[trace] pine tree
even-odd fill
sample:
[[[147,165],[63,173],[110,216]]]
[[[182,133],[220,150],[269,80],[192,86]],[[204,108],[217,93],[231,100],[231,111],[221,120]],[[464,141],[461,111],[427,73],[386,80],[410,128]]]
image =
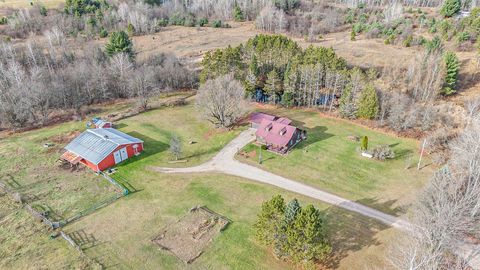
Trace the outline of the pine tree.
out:
[[[461,0],[446,0],[443,5],[440,12],[441,12],[442,15],[446,17],[451,17],[458,13],[461,9]]]
[[[267,74],[267,79],[265,83],[264,89],[269,96],[270,96],[270,99],[275,105],[277,100],[277,95],[281,90],[281,84],[282,82],[279,77],[277,71],[273,70]]]
[[[296,218],[291,231],[289,233],[289,239],[292,243],[291,250],[291,258],[296,262],[311,265],[315,262],[320,260],[324,260],[331,251],[331,247],[328,243],[325,230],[325,227],[322,215],[319,210],[312,205],[309,205],[301,209]]]
[[[361,150],[364,151],[368,150],[368,138],[367,136],[363,136],[361,140]]]
[[[274,248],[275,254],[279,257],[287,257],[291,254],[292,250],[292,245],[293,247],[295,241],[292,241],[291,235],[292,235],[293,226],[297,217],[301,210],[301,207],[297,199],[294,199],[288,203],[286,207],[284,217],[279,235],[275,244]]]
[[[455,89],[457,84],[458,76],[460,65],[458,58],[455,53],[451,52],[447,52],[444,59],[445,63],[446,71],[445,81],[445,85],[442,91],[443,95],[451,95],[455,93],[456,91]]]
[[[298,213],[300,212],[301,208],[299,203],[297,199],[295,198],[287,204],[285,211],[285,223],[288,224],[292,223],[295,219]]]
[[[285,201],[281,195],[275,195],[271,200],[267,201],[262,204],[262,209],[258,216],[257,220],[254,226],[256,230],[256,238],[263,243],[269,245],[275,241],[282,224],[282,222],[285,210]]]
[[[370,84],[365,87],[361,93],[359,98],[357,115],[359,118],[370,119],[374,119],[377,115],[379,108],[379,102],[378,98],[377,93],[373,85]]]
[[[121,53],[125,53],[131,58],[135,57],[134,56],[133,45],[130,39],[125,31],[118,31],[120,32],[115,32],[111,33],[111,34],[108,41],[105,46],[106,53],[110,56],[113,56],[114,54]]]
[[[237,5],[235,5],[233,12],[233,16],[235,21],[240,22],[245,20],[245,19],[242,9]]]

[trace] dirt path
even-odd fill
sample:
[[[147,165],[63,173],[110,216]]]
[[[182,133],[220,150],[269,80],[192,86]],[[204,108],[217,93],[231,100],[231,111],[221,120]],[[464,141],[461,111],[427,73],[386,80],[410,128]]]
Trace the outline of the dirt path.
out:
[[[347,210],[352,211],[377,220],[385,224],[401,230],[408,230],[412,228],[412,225],[403,219],[393,216],[338,196],[290,179],[285,178],[253,166],[245,164],[235,160],[235,156],[238,151],[255,139],[255,129],[250,129],[243,132],[228,144],[214,157],[209,161],[196,167],[176,168],[170,168],[154,167],[153,170],[164,173],[188,173],[211,172],[218,172],[236,176],[275,186],[290,191],[310,197]],[[472,255],[474,250],[478,250],[478,247],[466,244],[458,249],[459,255],[466,258]],[[470,263],[473,269],[480,269],[480,256],[476,256]]]

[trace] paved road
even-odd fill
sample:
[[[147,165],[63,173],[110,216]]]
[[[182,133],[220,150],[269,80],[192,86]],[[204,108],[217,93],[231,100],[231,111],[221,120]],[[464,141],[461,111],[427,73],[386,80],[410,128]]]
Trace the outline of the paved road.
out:
[[[399,218],[338,196],[275,174],[268,172],[256,167],[235,160],[236,153],[246,145],[255,139],[255,129],[250,129],[243,132],[228,144],[214,157],[209,161],[198,166],[183,168],[165,168],[155,167],[154,170],[164,173],[187,173],[210,172],[219,172],[244,178],[253,180],[271,185],[316,199],[360,214],[377,220],[387,225],[403,230],[409,230],[413,227],[408,222]],[[478,257],[471,263],[474,269],[480,269],[480,257]],[[464,252],[459,252],[466,255],[468,250],[473,250],[469,247],[464,247]]]

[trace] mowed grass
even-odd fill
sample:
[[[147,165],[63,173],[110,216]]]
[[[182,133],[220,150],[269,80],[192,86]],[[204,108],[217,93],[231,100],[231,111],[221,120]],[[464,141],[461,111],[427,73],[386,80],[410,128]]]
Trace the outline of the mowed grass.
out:
[[[118,167],[120,168],[132,164],[135,170],[143,170],[146,165],[151,166],[157,166],[180,167],[196,165],[206,161],[215,155],[219,151],[229,142],[239,134],[242,128],[238,128],[234,130],[214,129],[210,123],[200,118],[198,112],[193,103],[193,99],[190,99],[188,105],[149,111],[120,121],[116,124],[120,130],[143,140],[145,150],[140,156],[133,158]],[[175,158],[169,151],[171,138],[175,136],[180,139],[182,150],[179,163],[175,162]]]
[[[395,231],[371,219],[301,196],[270,186],[235,177],[218,174],[195,174],[175,175],[158,173],[150,170],[150,166],[192,166],[208,160],[243,129],[227,130],[218,130],[199,117],[191,99],[186,106],[161,108],[118,121],[118,129],[145,140],[145,153],[117,166],[118,170],[113,176],[125,183],[135,192],[65,227],[66,232],[81,236],[81,245],[88,257],[108,269],[294,269],[292,264],[274,259],[270,249],[257,243],[253,226],[262,203],[276,194],[281,194],[288,200],[296,197],[304,204],[311,203],[323,211],[327,222],[328,231],[334,250],[333,256],[326,262],[325,269],[363,269],[367,267],[385,268],[385,244],[389,242]],[[82,198],[98,198],[96,183],[89,180],[90,173],[85,171],[76,176],[66,171],[53,170],[56,152],[42,147],[44,141],[56,136],[85,128],[83,122],[71,122],[56,126],[28,132],[3,139],[0,145],[2,157],[11,156],[16,162],[0,160],[17,182],[22,183],[23,179],[38,179],[32,183],[32,195],[55,193],[47,181],[40,181],[47,168],[46,176],[66,178],[66,192],[58,195],[56,207],[66,204],[82,204]],[[12,209],[0,210],[0,223],[8,225],[0,229],[0,269],[22,269],[35,268],[32,262],[40,261],[43,268],[88,268],[88,262],[78,256],[77,252],[64,241],[59,239],[51,240],[43,225],[34,222],[23,209]],[[197,205],[204,205],[216,212],[229,218],[232,222],[225,231],[218,235],[201,256],[192,264],[186,265],[167,251],[160,250],[151,241],[162,229],[186,214],[189,209]],[[174,158],[168,151],[170,139],[174,134],[181,139],[183,148],[182,158],[186,163],[171,163]],[[26,227],[27,235],[17,233],[17,224],[33,224],[38,227]],[[86,189],[75,192],[77,180],[83,179]],[[313,114],[304,121],[321,121],[318,115]],[[355,126],[344,123],[345,128],[359,129]],[[20,145],[23,150],[13,152],[16,145]],[[318,174],[323,173],[324,167],[318,167]],[[373,137],[383,135],[370,131]],[[33,173],[42,174],[32,178]],[[299,111],[291,114],[306,114]],[[265,163],[275,160],[276,156]],[[282,173],[293,167],[287,167]]]
[[[415,140],[400,138],[389,135],[359,126],[343,120],[323,117],[319,113],[305,110],[272,109],[263,111],[276,115],[288,117],[293,120],[296,125],[307,130],[307,140],[300,143],[286,156],[279,155],[262,150],[263,161],[261,166],[258,162],[258,146],[251,144],[243,149],[247,152],[256,151],[256,157],[247,158],[239,156],[240,160],[276,173],[308,184],[392,214],[399,214],[403,212],[401,208],[409,205],[414,197],[416,191],[422,187],[433,171],[429,166],[419,171],[415,168],[419,157],[419,142]],[[384,161],[384,162],[366,158],[360,155],[360,142],[351,141],[348,136],[368,136],[370,149],[378,145],[386,144],[391,146],[396,155],[396,159]],[[407,163],[411,165],[407,170]]]
[[[96,240],[85,244],[87,255],[106,268],[119,269],[291,269],[295,268],[292,264],[275,259],[270,249],[259,244],[254,238],[255,232],[253,225],[262,202],[269,199],[276,194],[282,194],[287,201],[297,196],[303,204],[312,203],[323,211],[326,217],[331,242],[334,247],[334,256],[325,264],[326,268],[345,269],[363,269],[367,266],[384,267],[384,242],[394,233],[391,229],[370,219],[275,188],[235,177],[218,174],[209,174],[167,175],[149,171],[137,171],[126,166],[119,169],[119,173],[139,190],[125,198],[67,227],[66,231],[70,233],[79,232]],[[227,229],[216,237],[202,255],[191,264],[186,265],[166,250],[160,250],[151,240],[159,234],[162,229],[185,215],[190,208],[197,205],[203,205],[233,221]]]

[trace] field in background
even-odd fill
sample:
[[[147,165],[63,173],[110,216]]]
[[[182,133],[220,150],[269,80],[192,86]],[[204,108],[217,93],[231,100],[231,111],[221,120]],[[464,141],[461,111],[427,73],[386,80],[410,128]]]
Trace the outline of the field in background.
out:
[[[21,0],[0,0],[0,9],[9,8],[13,8],[17,9],[22,8],[27,8],[32,6],[32,2],[34,4],[38,3],[43,5],[47,7],[48,8],[57,8],[66,2],[63,0],[43,0],[39,1]]]
[[[391,214],[399,214],[403,212],[400,207],[409,205],[414,197],[417,190],[422,187],[432,172],[431,165],[417,172],[416,166],[419,156],[419,141],[406,139],[391,136],[338,119],[323,117],[317,112],[304,110],[274,109],[261,110],[276,115],[288,117],[293,120],[295,125],[307,130],[307,140],[300,143],[287,155],[283,156],[262,150],[262,164],[258,165],[258,155],[259,147],[253,144],[246,146],[243,151],[256,155],[252,157],[238,156],[241,160],[283,176],[300,181]],[[352,141],[348,136],[369,136],[369,150],[377,145],[386,144],[390,145],[396,154],[396,158],[383,162],[361,157],[359,149],[361,143]],[[430,163],[426,158],[424,165]],[[405,169],[408,163],[412,167]]]

